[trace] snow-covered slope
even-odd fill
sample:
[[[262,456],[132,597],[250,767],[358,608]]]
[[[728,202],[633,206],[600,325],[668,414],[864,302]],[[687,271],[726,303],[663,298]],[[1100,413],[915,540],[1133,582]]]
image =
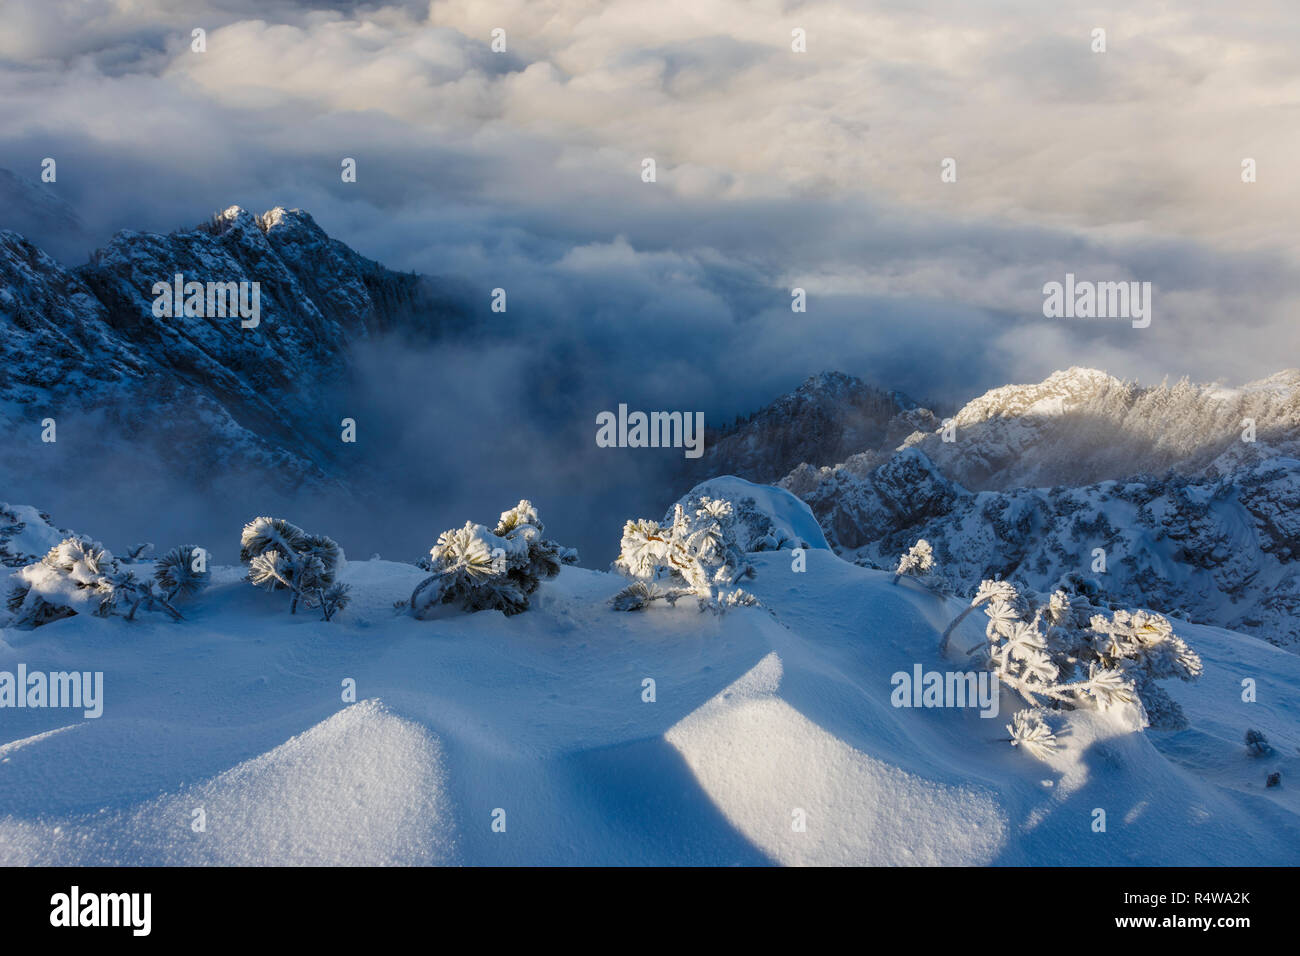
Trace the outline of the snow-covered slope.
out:
[[[799,464],[832,465],[860,451],[895,446],[914,431],[935,427],[935,416],[901,392],[887,392],[841,372],[825,372],[811,376],[797,388],[727,429],[709,435],[704,456],[687,470],[693,477],[733,474],[757,482],[774,482]]]
[[[940,569],[958,590],[970,591],[984,578],[998,577],[1026,584],[1037,591],[1051,591],[1062,575],[1073,572],[1095,579],[1106,598],[1123,606],[1147,607],[1254,634],[1277,644],[1300,648],[1300,461],[1279,457],[1217,479],[1170,476],[1083,486],[972,492],[952,481],[917,448],[908,448],[877,468],[862,473],[851,463],[831,469],[800,469],[781,484],[811,505],[832,544],[842,555],[885,568],[920,537],[932,543]]]
[[[531,610],[508,619],[494,612],[417,621],[393,610],[424,572],[384,561],[351,562],[344,573],[355,603],[329,624],[287,612],[284,596],[250,588],[238,569],[218,568],[211,589],[184,607],[186,620],[74,617],[31,631],[4,631],[0,670],[102,670],[103,717],[42,709],[0,710],[0,863],[895,864],[1300,864],[1300,805],[1295,787],[1300,660],[1256,640],[1216,629],[1178,625],[1206,662],[1201,681],[1172,688],[1192,721],[1187,731],[1128,733],[1120,722],[1091,711],[1062,715],[1061,751],[1047,764],[1007,745],[1003,723],[960,709],[899,709],[890,705],[892,673],[961,665],[938,657],[939,633],[962,605],[813,549],[803,573],[792,572],[789,551],[756,555],[752,589],[765,605],[712,616],[684,605],[619,614],[604,603],[624,582],[613,575],[569,567],[537,593]],[[1264,731],[1277,749],[1273,757],[1249,758],[1240,740],[1247,726]],[[1258,681],[1258,703],[1241,703],[1241,678]],[[1091,831],[1096,807],[1108,810],[1107,832]],[[1263,778],[1276,769],[1288,783],[1266,790]],[[340,699],[346,682],[355,681],[357,703]]]
[[[868,565],[889,566],[920,537],[934,545],[942,571],[958,589],[969,592],[984,578],[1003,577],[1048,592],[1064,573],[1093,576],[1110,599],[1122,605],[1148,607],[1258,635],[1277,644],[1300,647],[1300,372],[1291,370],[1237,389],[1187,384],[1142,389],[1095,370],[1077,368],[1054,374],[1040,384],[996,388],[964,406],[945,427],[913,432],[895,448],[866,449],[833,466],[801,465],[778,483],[808,503],[836,551]],[[1251,421],[1254,441],[1243,441],[1246,420]]]
[[[68,270],[15,232],[0,231],[0,426],[32,440],[9,443],[6,468],[41,474],[49,455],[39,439],[42,418],[52,417],[67,431],[78,420],[94,423],[76,432],[81,460],[94,460],[100,446],[111,461],[129,447],[131,460],[174,472],[195,488],[230,470],[256,470],[289,488],[329,481],[350,370],[350,350],[373,334],[395,328],[428,340],[462,315],[421,276],[391,272],[326,235],[305,211],[276,208],[258,217],[234,205],[198,228],[166,235],[120,232],[84,266]],[[153,315],[155,282],[171,283],[177,273],[187,282],[259,283],[259,324],[246,329],[238,316]]]
[[[1292,369],[1238,388],[1188,383],[1145,387],[1123,382],[1096,369],[1073,368],[1053,374],[1041,383],[998,387],[967,403],[952,419],[952,441],[944,441],[943,425],[908,436],[903,446],[920,448],[951,479],[973,490],[1006,490],[1023,487],[1072,486],[1170,471],[1217,476],[1282,453],[1300,458],[1300,370]],[[1254,442],[1242,441],[1246,418],[1254,421]]]

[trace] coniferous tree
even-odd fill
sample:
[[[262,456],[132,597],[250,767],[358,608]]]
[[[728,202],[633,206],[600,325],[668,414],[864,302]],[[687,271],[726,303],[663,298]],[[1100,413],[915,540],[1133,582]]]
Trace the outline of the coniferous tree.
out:
[[[577,552],[541,536],[544,528],[534,505],[522,499],[515,507],[502,513],[494,529],[467,521],[463,527],[443,532],[422,566],[433,573],[415,588],[407,604],[413,615],[421,617],[437,606],[455,604],[467,611],[498,610],[509,616],[525,611],[542,581],[555,577],[563,565],[577,563]]]
[[[250,583],[272,590],[287,590],[291,592],[290,613],[295,613],[300,602],[321,610],[325,620],[330,620],[335,612],[348,604],[348,585],[335,582],[345,563],[344,553],[338,544],[324,535],[311,534],[283,519],[262,516],[248,523],[241,534],[241,562],[248,565]]]
[[[617,610],[640,610],[659,598],[673,604],[683,596],[695,596],[701,609],[722,610],[728,607],[757,604],[757,599],[736,584],[755,573],[737,543],[734,508],[730,501],[701,497],[690,512],[680,502],[674,509],[672,522],[666,526],[649,519],[630,520],[625,524],[619,556],[614,563],[615,569],[636,580],[611,599],[611,605]]]
[[[195,565],[200,563],[199,558],[201,549],[195,545],[182,545],[168,551],[155,563],[154,576],[169,602],[179,596],[193,596],[203,589],[208,583],[210,575],[206,568],[196,569]]]

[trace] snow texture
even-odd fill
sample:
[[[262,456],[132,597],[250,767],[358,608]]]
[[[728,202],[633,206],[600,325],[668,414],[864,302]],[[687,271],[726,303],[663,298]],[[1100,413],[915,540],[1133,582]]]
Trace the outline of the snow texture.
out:
[[[815,548],[799,574],[786,551],[753,554],[760,608],[735,608],[721,617],[659,603],[639,614],[618,614],[606,604],[626,579],[569,566],[537,593],[528,614],[459,614],[420,621],[395,609],[426,574],[417,567],[378,560],[351,562],[340,572],[355,600],[330,623],[284,612],[283,596],[247,587],[241,567],[218,567],[183,621],[79,615],[32,630],[4,629],[0,669],[103,671],[105,711],[95,720],[67,710],[5,709],[0,754],[0,863],[733,864],[1300,864],[1300,802],[1290,786],[1265,787],[1267,773],[1298,776],[1300,659],[1248,636],[1173,621],[1204,663],[1199,681],[1168,686],[1189,720],[1184,731],[1138,730],[1127,711],[1076,710],[1049,715],[1059,746],[1040,759],[1008,746],[1005,725],[1018,704],[1007,691],[999,720],[982,719],[974,710],[897,708],[890,705],[891,674],[912,668],[949,669],[982,632],[981,614],[957,626],[948,658],[939,654],[941,632],[967,602],[889,583],[892,575],[856,566]],[[1252,757],[1242,743],[1247,728],[1266,734],[1274,752]],[[1107,809],[1107,833],[1091,832],[1092,811]],[[1243,678],[1257,681],[1257,703],[1241,702]],[[355,681],[357,703],[342,700],[347,681]],[[207,818],[203,833],[192,829],[199,808]],[[491,827],[497,810],[504,811],[505,832]]]

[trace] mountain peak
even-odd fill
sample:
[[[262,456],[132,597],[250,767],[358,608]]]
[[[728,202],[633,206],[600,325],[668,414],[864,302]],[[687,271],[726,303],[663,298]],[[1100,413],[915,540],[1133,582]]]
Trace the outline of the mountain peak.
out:
[[[781,396],[713,440],[700,466],[710,474],[729,473],[754,481],[774,481],[802,463],[820,466],[834,464],[855,453],[877,450],[892,435],[901,431],[896,441],[919,428],[929,427],[933,417],[900,391],[886,391],[839,370],[826,370],[808,377],[792,391]],[[900,416],[909,417],[905,428],[899,424]]]
[[[138,409],[151,409],[166,426],[150,432],[185,476],[213,475],[234,464],[277,463],[289,482],[321,479],[336,449],[328,441],[302,441],[303,422],[339,419],[337,382],[347,373],[349,348],[383,329],[421,336],[434,334],[445,320],[463,317],[455,304],[438,298],[422,277],[389,271],[326,234],[306,212],[277,206],[259,216],[231,204],[197,227],[164,235],[123,230],[79,268],[66,269],[14,232],[0,235],[0,401],[22,408],[113,409],[128,430],[137,427]],[[155,287],[179,274],[189,283],[256,283],[258,324],[244,327],[241,316],[187,312],[165,316],[155,314]]]

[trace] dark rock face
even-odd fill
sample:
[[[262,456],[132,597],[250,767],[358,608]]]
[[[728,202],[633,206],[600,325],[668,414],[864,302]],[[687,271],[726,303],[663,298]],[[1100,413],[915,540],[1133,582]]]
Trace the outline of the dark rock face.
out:
[[[82,266],[68,271],[16,233],[0,231],[0,400],[10,403],[16,420],[95,413],[117,437],[150,442],[197,481],[225,467],[265,467],[290,484],[328,482],[349,376],[349,351],[372,335],[394,332],[427,341],[464,322],[465,315],[424,277],[390,271],[331,238],[305,212],[278,208],[258,217],[233,206],[196,229],[164,236],[123,231]],[[259,315],[256,327],[245,328],[238,315],[154,315],[155,283],[171,283],[178,272],[186,283],[257,283]]]
[[[692,474],[705,477],[729,474],[760,482],[774,482],[801,464],[832,465],[860,452],[877,450],[891,438],[895,438],[891,448],[912,432],[933,422],[934,415],[900,392],[887,392],[841,372],[824,372],[806,379],[798,388],[726,430],[709,435],[704,457],[692,467]]]

